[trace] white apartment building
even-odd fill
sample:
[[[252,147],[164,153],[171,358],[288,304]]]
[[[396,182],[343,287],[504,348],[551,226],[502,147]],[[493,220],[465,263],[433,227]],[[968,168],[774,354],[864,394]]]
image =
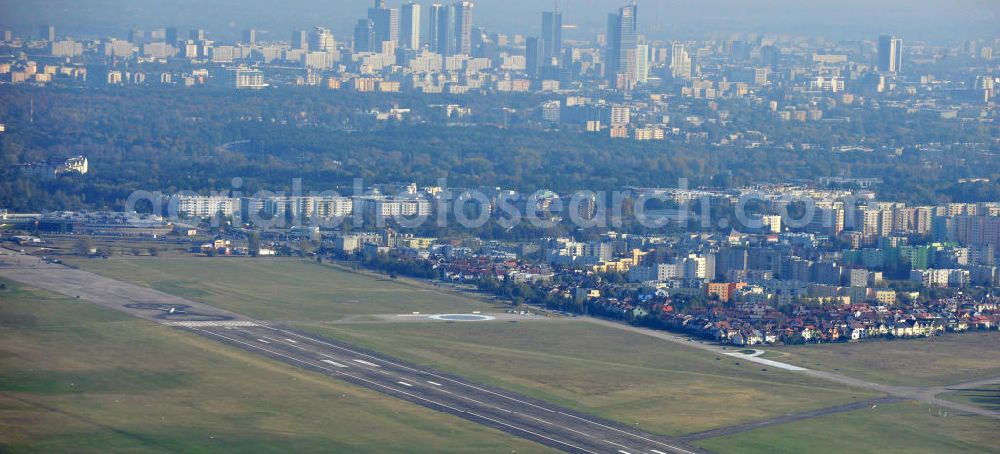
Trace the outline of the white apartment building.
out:
[[[193,217],[207,218],[215,216],[220,213],[224,216],[232,216],[237,210],[237,204],[236,199],[220,196],[179,196],[172,197],[170,202],[171,206],[176,206],[176,213]]]
[[[911,281],[926,288],[937,287],[962,287],[970,284],[970,271],[959,269],[929,269],[927,270],[912,270],[910,276]]]

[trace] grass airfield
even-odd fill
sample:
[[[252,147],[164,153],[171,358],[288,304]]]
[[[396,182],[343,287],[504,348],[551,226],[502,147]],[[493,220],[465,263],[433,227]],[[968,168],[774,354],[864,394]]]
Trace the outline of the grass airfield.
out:
[[[165,258],[161,257],[74,262],[81,268],[264,319],[288,322],[302,329],[355,343],[381,352],[661,434],[681,435],[868,399],[879,395],[727,357],[718,358],[705,352],[632,333],[571,320],[536,322],[499,321],[464,323],[362,323],[383,314],[497,312],[503,307],[448,293],[425,284],[385,278],[295,259]],[[988,452],[997,441],[996,420],[962,415],[942,419],[915,402],[901,402],[866,411],[841,413],[697,441],[700,446],[719,452],[785,452],[795,450],[830,452],[857,449],[893,452]],[[879,342],[768,349],[767,357],[801,366],[832,371],[888,384],[911,385],[941,385],[976,379],[1000,372],[996,334],[972,333],[923,341]]]
[[[0,428],[0,452],[72,452],[76,453],[121,452],[151,453],[182,452],[425,452],[538,453],[553,452],[543,446],[476,424],[250,354],[187,333],[135,319],[90,304],[0,280],[8,287],[0,292]]]

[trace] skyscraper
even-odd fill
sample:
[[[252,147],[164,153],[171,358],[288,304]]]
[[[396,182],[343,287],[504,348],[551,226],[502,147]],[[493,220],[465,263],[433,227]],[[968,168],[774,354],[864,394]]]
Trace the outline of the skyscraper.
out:
[[[644,84],[648,82],[650,71],[650,48],[648,44],[641,44],[636,46],[636,83]]]
[[[327,52],[331,52],[336,50],[336,43],[332,33],[328,28],[315,27],[309,37],[309,42],[308,49],[312,51]]]
[[[561,58],[562,50],[562,13],[557,10],[555,11],[542,13],[542,33],[543,59],[546,65],[551,65],[553,60]]]
[[[399,45],[399,10],[395,8],[387,8],[385,0],[376,0],[375,7],[368,10],[368,19],[372,22],[373,35],[373,39],[369,47],[372,51],[381,50],[383,42],[391,41],[395,45]]]
[[[360,19],[354,29],[354,52],[358,53],[363,52],[372,52],[376,51],[376,40],[374,22],[370,19],[364,18],[366,19]]]
[[[672,77],[675,79],[690,79],[693,73],[692,62],[689,54],[682,43],[674,43],[672,46],[670,67]]]
[[[472,24],[473,16],[472,12],[474,5],[472,1],[458,1],[453,6],[454,10],[455,38],[456,40],[454,52],[459,54],[466,55],[472,55]]]
[[[309,40],[307,31],[303,30],[296,30],[292,32],[291,43],[292,49],[303,50],[309,50]]]
[[[165,30],[165,42],[173,46],[176,46],[178,41],[178,31],[176,27],[167,27]]]
[[[402,7],[401,13],[400,30],[400,36],[401,44],[405,49],[417,50],[421,48],[421,5],[411,1]]]
[[[492,40],[484,27],[473,27],[471,35],[472,41],[472,56],[478,58],[482,58],[487,56],[488,49],[492,44]]]
[[[56,38],[56,34],[55,27],[51,25],[43,25],[39,27],[39,40],[45,40],[49,42],[54,42]]]
[[[431,5],[430,16],[430,38],[432,51],[446,56],[454,54],[454,8],[448,7],[438,3]]]
[[[537,77],[540,73],[540,69],[542,65],[542,59],[544,54],[542,40],[534,37],[530,37],[526,39],[526,52],[525,56],[526,66],[526,72],[529,77]]]
[[[635,87],[637,71],[637,55],[636,51],[637,39],[637,7],[634,1],[629,5],[621,7],[617,14],[610,14],[608,20],[608,32],[607,37],[608,43],[605,74],[607,79],[613,87],[623,90],[630,90]]]
[[[242,39],[243,43],[251,45],[251,46],[256,44],[256,29],[245,29],[242,34]]]
[[[781,52],[779,48],[773,45],[768,45],[761,48],[761,59],[764,65],[772,70],[772,71],[778,69],[781,57]]]
[[[878,70],[884,73],[896,74],[901,72],[902,58],[902,40],[892,35],[880,35],[878,45]]]

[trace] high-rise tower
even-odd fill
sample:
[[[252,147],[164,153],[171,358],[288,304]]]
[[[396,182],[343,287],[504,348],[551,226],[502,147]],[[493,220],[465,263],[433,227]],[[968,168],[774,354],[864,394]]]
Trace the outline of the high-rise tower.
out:
[[[455,38],[455,53],[465,55],[472,55],[472,49],[473,45],[472,34],[473,9],[474,5],[472,1],[457,1],[453,6],[454,12]]]
[[[629,5],[621,7],[617,14],[610,14],[608,20],[608,31],[607,38],[608,42],[605,74],[607,79],[613,87],[623,90],[631,90],[636,85],[637,63],[636,47],[637,43],[637,7],[634,1]]]
[[[421,5],[411,1],[403,6],[401,10],[400,27],[400,45],[407,49],[416,50],[421,48]]]
[[[368,19],[371,23],[372,29],[372,38],[367,49],[369,51],[377,51],[381,50],[383,42],[391,41],[395,45],[399,45],[399,10],[395,8],[387,8],[385,0],[375,0],[375,7],[368,9]]]
[[[561,57],[562,51],[562,13],[557,9],[554,11],[542,13],[542,45],[543,51],[542,55],[545,65],[551,65],[553,60]]]
[[[878,70],[884,73],[895,74],[901,72],[902,60],[902,40],[892,35],[880,35],[878,45]]]

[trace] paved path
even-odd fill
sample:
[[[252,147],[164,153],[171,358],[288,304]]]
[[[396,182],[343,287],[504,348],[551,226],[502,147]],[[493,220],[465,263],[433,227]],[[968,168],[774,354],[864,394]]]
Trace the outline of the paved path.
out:
[[[879,405],[888,404],[907,400],[900,397],[888,396],[880,398],[820,409],[801,413],[793,414],[721,428],[679,437],[678,441],[688,442],[745,432],[765,427],[784,424],[800,420],[808,419],[840,413],[875,408]]]
[[[1000,383],[1000,377],[982,379],[967,383],[948,386],[918,387],[890,386],[860,379],[833,372],[805,368],[762,358],[752,355],[745,355],[718,345],[700,342],[689,337],[667,332],[632,326],[624,323],[588,317],[579,317],[580,320],[599,325],[628,331],[708,351],[720,355],[736,356],[748,361],[770,365],[781,364],[783,369],[825,380],[859,388],[881,392],[889,396],[920,401],[945,408],[1000,420],[1000,412],[986,409],[981,407],[943,400],[935,396],[954,389],[965,389],[986,384]]]

